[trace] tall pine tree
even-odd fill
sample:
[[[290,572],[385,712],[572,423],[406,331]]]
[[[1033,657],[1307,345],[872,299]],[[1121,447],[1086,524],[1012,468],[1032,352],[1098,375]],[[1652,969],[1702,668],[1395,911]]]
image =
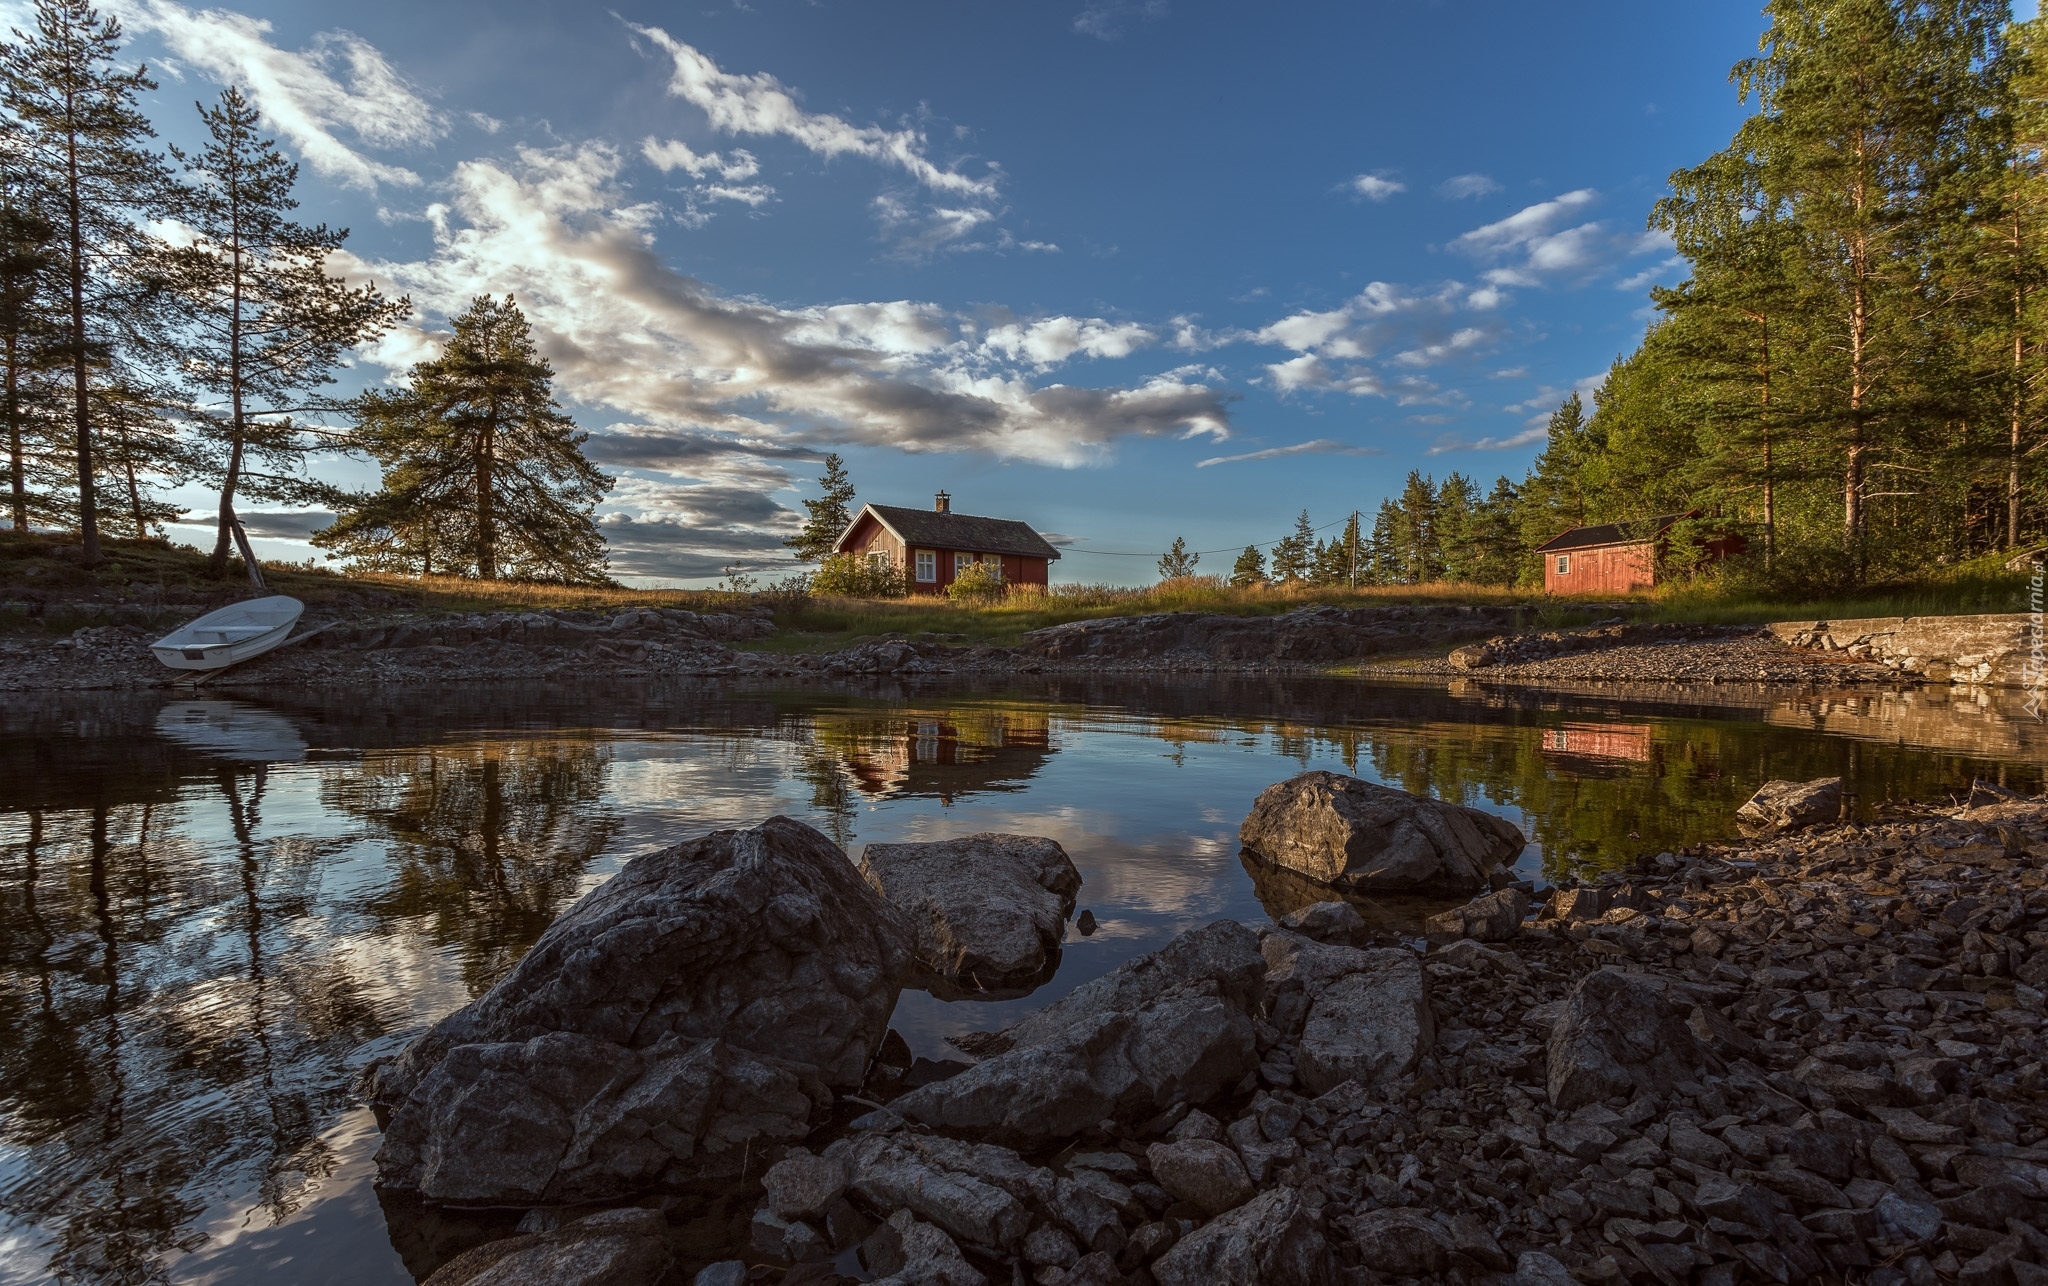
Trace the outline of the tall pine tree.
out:
[[[832,552],[838,539],[852,522],[855,491],[840,456],[829,452],[824,459],[825,472],[820,478],[821,494],[818,499],[802,501],[809,516],[797,535],[787,538],[783,543],[796,552],[797,559],[807,562],[821,561]]]
[[[142,66],[126,71],[116,63],[122,32],[118,20],[103,17],[85,0],[37,0],[33,32],[14,32],[14,42],[0,52],[0,103],[17,133],[20,154],[36,177],[35,202],[55,232],[51,242],[62,305],[59,344],[69,371],[69,428],[75,460],[76,510],[85,563],[90,567],[101,561],[94,452],[92,374],[96,366],[105,369],[123,327],[133,321],[136,298],[129,271],[137,254],[150,244],[139,221],[164,211],[168,185],[162,160],[147,146],[154,132],[135,100],[156,87]]]

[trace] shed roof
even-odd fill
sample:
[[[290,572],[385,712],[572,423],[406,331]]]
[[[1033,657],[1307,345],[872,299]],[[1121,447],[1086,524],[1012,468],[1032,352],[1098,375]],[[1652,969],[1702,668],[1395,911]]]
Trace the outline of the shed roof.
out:
[[[1644,543],[1650,541],[1683,519],[1699,516],[1696,510],[1653,518],[1571,528],[1538,547],[1536,552],[1553,552],[1611,545]]]
[[[872,515],[907,545],[967,552],[1059,559],[1059,552],[1025,522],[906,507],[867,504],[837,543],[842,547],[863,516]]]

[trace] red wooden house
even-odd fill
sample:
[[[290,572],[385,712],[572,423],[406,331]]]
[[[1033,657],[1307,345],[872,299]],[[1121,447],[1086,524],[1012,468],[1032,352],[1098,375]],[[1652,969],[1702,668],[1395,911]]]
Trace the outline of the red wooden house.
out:
[[[1536,549],[1544,561],[1545,592],[1557,594],[1622,593],[1654,587],[1670,529],[1680,521],[1702,516],[1697,510],[1649,519],[1571,528]],[[1709,559],[1719,559],[1743,552],[1747,544],[1741,536],[1728,535],[1705,542]]]
[[[940,491],[932,511],[873,504],[864,506],[835,544],[835,553],[850,554],[910,572],[909,582],[913,592],[939,594],[969,565],[979,562],[996,566],[1005,584],[1049,584],[1049,562],[1060,557],[1059,552],[1025,522],[952,513],[948,493]]]

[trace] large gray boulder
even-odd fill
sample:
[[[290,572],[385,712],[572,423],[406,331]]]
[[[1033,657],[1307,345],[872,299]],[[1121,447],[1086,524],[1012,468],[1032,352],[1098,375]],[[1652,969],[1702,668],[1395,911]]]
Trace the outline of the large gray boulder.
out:
[[[1286,1036],[1299,1031],[1295,1062],[1303,1088],[1309,1095],[1320,1095],[1351,1079],[1365,1086],[1385,1083],[1413,1072],[1435,1043],[1434,1016],[1419,958],[1408,949],[1362,949],[1312,941],[1284,931],[1274,931],[1263,938],[1273,1019]]]
[[[1514,824],[1484,811],[1437,801],[1334,772],[1314,770],[1266,788],[1239,830],[1242,845],[1259,858],[1322,884],[1354,891],[1459,897],[1487,889],[1491,872],[1516,859],[1526,844]]]
[[[1715,1067],[1715,1059],[1699,1041],[1688,1021],[1694,1006],[1675,986],[1661,979],[1604,968],[1587,975],[1571,990],[1551,1031],[1547,1053],[1548,1090],[1554,1107],[1567,1111],[1641,1089],[1662,1092],[1679,1081],[1694,1080]]]
[[[877,1215],[906,1210],[942,1230],[957,1243],[997,1256],[1016,1255],[1033,1226],[1050,1222],[1064,1229],[1083,1249],[1121,1249],[1123,1232],[1117,1212],[1105,1199],[1071,1179],[1029,1163],[1008,1148],[931,1135],[895,1132],[863,1134],[827,1152],[844,1158],[851,1178],[849,1193]]]
[[[989,1056],[969,1070],[901,1096],[890,1104],[891,1111],[928,1126],[1026,1149],[1073,1137],[1107,1120],[1135,1125],[1179,1103],[1201,1104],[1233,1086],[1258,1066],[1254,1019],[1266,967],[1254,933],[1233,921],[1222,921],[1182,934],[1162,948],[1093,980],[1005,1032],[971,1043],[975,1053]]]
[[[908,914],[916,927],[918,962],[934,977],[934,992],[964,995],[1025,989],[1043,980],[1057,964],[1066,924],[1083,880],[1058,842],[1044,837],[983,833],[939,842],[872,844],[865,849],[859,872],[879,893]]]
[[[558,918],[512,971],[481,998],[446,1017],[370,1078],[369,1096],[386,1123],[377,1159],[380,1183],[439,1202],[510,1205],[592,1203],[691,1179],[736,1177],[749,1156],[756,1167],[805,1133],[838,1092],[857,1088],[882,1038],[902,981],[911,973],[914,930],[904,915],[874,892],[830,839],[800,822],[779,816],[751,829],[722,831],[636,859]]]
[[[1842,803],[1842,778],[1832,777],[1803,782],[1772,780],[1760,787],[1750,799],[1737,809],[1736,818],[1741,827],[1752,833],[1783,831],[1838,820]]]

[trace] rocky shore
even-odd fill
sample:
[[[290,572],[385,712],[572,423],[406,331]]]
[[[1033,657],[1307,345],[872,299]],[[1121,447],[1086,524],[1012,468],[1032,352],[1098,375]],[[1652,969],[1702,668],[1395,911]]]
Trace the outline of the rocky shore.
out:
[[[1611,623],[1585,630],[1500,636],[1453,650],[1445,659],[1362,667],[1368,672],[1471,676],[1500,681],[1553,682],[1752,684],[1831,686],[1922,681],[1922,677],[1844,651],[1818,652],[1795,647],[1765,627],[1726,627],[1690,624]]]
[[[1613,624],[1581,631],[1509,635],[1520,610],[1486,607],[1305,608],[1269,618],[1177,613],[1074,622],[1031,632],[1016,647],[968,646],[937,636],[888,637],[821,654],[752,649],[778,632],[766,607],[718,614],[643,608],[609,615],[577,611],[340,617],[310,613],[287,645],[205,681],[216,688],[278,685],[391,686],[597,678],[726,677],[835,679],[860,675],[1039,674],[1229,674],[1308,673],[1357,663],[1367,673],[1480,676],[1490,680],[1739,683],[1818,687],[1925,680],[1879,664],[1793,648],[1759,630]],[[166,608],[161,621],[85,625],[66,637],[32,635],[0,640],[0,691],[159,688],[192,678],[156,663],[147,646],[180,617]],[[1440,649],[1492,635],[1451,652],[1448,660],[1375,663],[1370,658]]]
[[[1052,841],[1005,835],[870,850],[860,865],[811,828],[783,818],[642,856],[564,915],[500,984],[372,1073],[366,1089],[387,1130],[378,1170],[385,1188],[442,1203],[525,1207],[519,1231],[438,1264],[431,1286],[508,1282],[1187,1284],[1744,1282],[2037,1283],[2048,1280],[2048,1097],[2042,1093],[2048,938],[2048,803],[1982,787],[1962,809],[1905,811],[1865,825],[1828,820],[1829,783],[1778,787],[1751,811],[1754,839],[1644,856],[1632,869],[1554,890],[1519,884],[1501,863],[1518,845],[1470,811],[1321,772],[1273,786],[1246,819],[1247,849],[1327,887],[1482,890],[1416,927],[1374,927],[1335,895],[1258,925],[1218,920],[1085,984],[1007,1030],[957,1038],[963,1059],[917,1060],[886,1024],[901,986],[1009,987],[1043,969],[1075,900],[1073,868]],[[702,1211],[711,1191],[753,1213],[707,1239]]]

